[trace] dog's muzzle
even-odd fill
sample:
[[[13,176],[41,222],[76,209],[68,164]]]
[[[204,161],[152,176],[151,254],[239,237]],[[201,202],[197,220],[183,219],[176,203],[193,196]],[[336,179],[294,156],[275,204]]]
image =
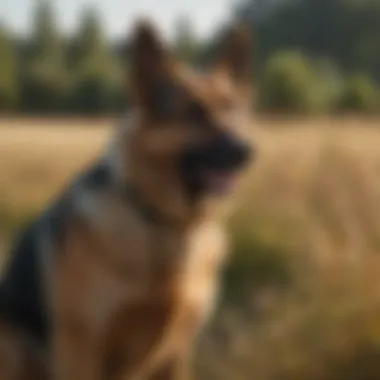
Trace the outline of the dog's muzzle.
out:
[[[230,192],[234,187],[238,172],[246,166],[246,164],[252,160],[254,153],[253,147],[246,142],[231,134],[224,133],[217,136],[206,143],[196,146],[192,146],[184,153],[182,166],[183,175],[188,187],[192,194],[213,193],[217,195],[223,195]]]

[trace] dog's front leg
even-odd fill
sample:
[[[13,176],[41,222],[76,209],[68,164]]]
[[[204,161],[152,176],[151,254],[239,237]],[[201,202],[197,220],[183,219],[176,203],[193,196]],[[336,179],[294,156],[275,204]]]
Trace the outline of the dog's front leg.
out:
[[[178,353],[177,355],[169,360],[163,365],[152,373],[148,380],[191,380],[190,360],[188,355]]]
[[[77,325],[76,326],[69,322],[63,322],[54,334],[53,341],[53,356],[52,360],[53,366],[53,380],[97,380],[101,379],[102,365],[100,346],[100,339],[94,334],[87,330],[86,326]]]

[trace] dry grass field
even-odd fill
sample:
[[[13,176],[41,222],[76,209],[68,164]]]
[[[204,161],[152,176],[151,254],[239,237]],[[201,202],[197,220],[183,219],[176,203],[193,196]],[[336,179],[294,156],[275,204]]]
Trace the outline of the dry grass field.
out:
[[[27,120],[0,119],[0,194],[2,201],[16,207],[43,203],[50,195],[59,190],[68,178],[82,168],[96,156],[105,145],[115,125],[115,120],[90,121],[74,120]],[[350,120],[330,121],[325,120],[309,121],[257,121],[252,128],[252,136],[259,148],[261,161],[265,163],[275,160],[281,161],[285,158],[298,164],[306,165],[305,171],[309,171],[308,165],[313,164],[326,145],[334,145],[352,153],[371,164],[380,160],[380,128],[376,128],[380,120],[368,121]],[[292,164],[286,171],[294,169]]]
[[[214,321],[201,341],[196,366],[200,379],[231,380],[339,380],[374,380],[380,377],[380,120],[341,119],[337,120],[257,120],[252,127],[252,138],[257,142],[260,158],[247,179],[238,213],[229,223],[234,240],[234,254],[226,271],[221,303]],[[105,145],[114,123],[111,119],[97,122],[40,120],[1,120],[0,125],[0,235],[9,236],[25,219],[43,206],[75,173],[86,165]]]

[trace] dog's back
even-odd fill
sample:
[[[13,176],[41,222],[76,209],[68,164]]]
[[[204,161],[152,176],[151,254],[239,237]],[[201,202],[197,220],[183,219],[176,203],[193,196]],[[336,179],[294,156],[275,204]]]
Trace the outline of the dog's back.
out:
[[[24,329],[38,340],[45,341],[47,337],[49,320],[46,308],[47,300],[44,267],[44,263],[54,258],[50,249],[54,246],[58,246],[63,241],[66,225],[70,211],[70,199],[62,198],[36,220],[30,223],[20,235],[10,254],[10,260],[4,269],[0,285],[0,318],[6,319],[14,325]]]
[[[45,356],[51,341],[52,318],[51,303],[51,276],[55,266],[60,259],[59,255],[63,248],[68,227],[73,219],[82,213],[80,201],[83,194],[93,192],[106,187],[109,183],[109,170],[101,163],[96,163],[72,182],[61,196],[53,202],[51,206],[36,219],[29,223],[20,234],[9,253],[9,259],[2,271],[0,283],[0,356],[10,359],[0,362],[0,379],[11,379],[24,380],[24,377],[17,377],[16,374],[29,374],[26,380],[33,380],[31,373],[37,372],[36,379],[41,380],[46,369],[44,364],[36,365],[36,351],[41,357]]]
[[[56,205],[49,212],[30,224],[22,233],[10,253],[9,261],[4,268],[0,284],[0,340],[2,348],[1,352],[3,356],[9,359],[0,367],[0,378],[13,378],[10,373],[29,373],[31,377],[32,366],[36,371],[36,358],[32,359],[36,351],[43,351],[47,342],[49,327],[49,314],[46,307],[46,289],[42,264],[43,246],[45,237],[58,237],[63,232],[64,226],[63,220],[56,218],[57,212],[61,207]],[[36,372],[41,376],[42,368]]]

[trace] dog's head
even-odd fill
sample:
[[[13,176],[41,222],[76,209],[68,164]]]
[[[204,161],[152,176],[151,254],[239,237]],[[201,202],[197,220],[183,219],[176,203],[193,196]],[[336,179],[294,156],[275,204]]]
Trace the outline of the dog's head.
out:
[[[203,200],[222,197],[232,192],[239,174],[249,162],[254,152],[247,139],[241,137],[240,130],[249,124],[251,55],[249,33],[242,25],[233,29],[212,69],[205,72],[196,72],[182,64],[170,54],[152,26],[144,21],[137,26],[133,42],[130,78],[132,90],[133,105],[138,114],[138,125],[130,142],[129,149],[130,174],[140,193],[155,206],[168,211],[169,204],[175,213],[187,211]]]

